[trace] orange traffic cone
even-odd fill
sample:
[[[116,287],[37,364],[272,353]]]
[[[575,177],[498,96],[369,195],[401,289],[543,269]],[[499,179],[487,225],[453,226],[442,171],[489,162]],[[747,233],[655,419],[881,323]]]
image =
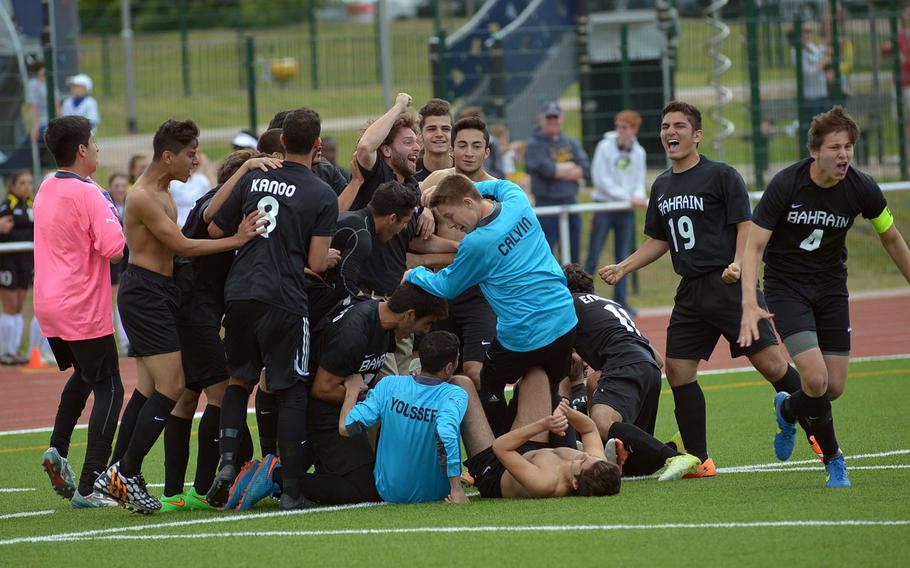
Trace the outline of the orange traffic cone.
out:
[[[28,363],[28,368],[45,368],[46,366],[43,361],[41,355],[40,349],[38,347],[34,347],[31,351]]]

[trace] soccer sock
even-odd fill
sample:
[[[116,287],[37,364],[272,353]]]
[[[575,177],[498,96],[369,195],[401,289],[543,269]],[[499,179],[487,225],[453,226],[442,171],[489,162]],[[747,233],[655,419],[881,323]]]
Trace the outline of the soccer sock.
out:
[[[144,458],[154,445],[164,428],[173,409],[177,402],[156,390],[143,406],[137,419],[135,430],[125,453],[121,460],[121,472],[126,476],[132,476],[140,474]]]
[[[802,410],[823,453],[825,463],[839,453],[839,446],[835,433],[830,401],[826,393],[818,398],[806,396],[802,404]]]
[[[222,467],[229,466],[237,468],[238,464],[238,454],[241,431],[246,418],[246,411],[249,395],[245,387],[238,385],[227,385],[222,401],[220,418],[219,447]]]
[[[237,463],[244,464],[249,461],[252,460],[254,452],[254,446],[251,431],[250,433],[248,422],[243,420],[240,436],[240,443],[238,451],[238,459]],[[244,418],[246,418],[246,414],[244,414]]]
[[[111,459],[112,464],[120,461],[125,453],[128,446],[133,435],[137,419],[142,408],[148,400],[138,389],[133,391],[130,399],[127,404],[120,421],[119,431],[117,436],[116,443]]]
[[[171,415],[168,420],[164,430],[164,463],[165,467],[164,496],[171,497],[183,492],[186,471],[189,460],[189,450],[192,425],[192,419],[188,419]]]
[[[2,343],[2,354],[7,354],[11,353],[12,336],[14,332],[13,316],[9,314],[3,313],[0,316],[0,343]]]
[[[219,406],[207,404],[200,420],[198,432],[198,450],[196,471],[194,481],[194,488],[198,494],[205,495],[210,488],[215,476],[220,455],[218,434],[221,410]]]
[[[81,374],[77,369],[67,381],[62,391],[53,429],[50,439],[50,447],[54,447],[62,457],[67,458],[72,434],[79,417],[84,409],[89,395],[92,389],[91,385],[82,380]]]
[[[791,394],[795,393],[801,389],[801,380],[800,375],[796,369],[791,365],[787,365],[787,371],[782,377],[772,384],[776,391],[777,392],[785,392]]]
[[[24,321],[21,313],[13,315],[13,333],[11,337],[11,353],[17,356],[21,348],[22,339],[22,335],[24,328]]]
[[[481,379],[481,387],[478,394],[481,401],[483,409],[495,437],[498,437],[508,431],[509,427],[507,423],[508,408],[506,404],[504,390],[504,385],[490,385],[488,381],[484,381],[483,376]],[[513,392],[513,397],[517,397],[517,393]]]
[[[306,426],[307,394],[307,387],[299,382],[286,389],[276,392],[279,409],[278,432],[278,446],[281,457],[282,467],[282,479],[283,491],[292,499],[299,499],[301,494],[301,482],[305,473],[304,467],[307,436]]]
[[[623,467],[623,475],[635,476],[642,475],[651,475],[660,469],[669,458],[679,455],[677,451],[656,439],[651,435],[632,424],[619,422],[615,422],[610,426],[609,437],[621,440],[629,455]]]
[[[93,490],[94,481],[104,472],[111,450],[117,426],[117,421],[123,402],[124,392],[120,375],[116,374],[106,379],[90,385],[94,396],[93,406],[88,425],[88,439],[84,463],[80,478],[78,490],[84,496],[89,495]]]
[[[33,317],[30,324],[29,343],[29,353],[35,348],[43,349],[43,333],[38,322],[37,318]]]
[[[706,435],[706,405],[704,395],[697,380],[678,387],[672,387],[675,405],[675,416],[686,451],[704,461],[708,458]]]
[[[808,396],[801,389],[791,394],[789,398],[785,400],[781,407],[781,414],[783,418],[789,422],[794,422],[798,419],[805,419],[805,414],[803,408],[804,402]]]
[[[571,386],[571,407],[584,414],[587,414],[588,403],[587,398],[587,386],[584,382]]]
[[[258,428],[258,432],[262,455],[273,454],[277,454],[277,442],[278,408],[277,399],[273,393],[268,393],[259,388],[257,391],[255,399],[256,417]]]

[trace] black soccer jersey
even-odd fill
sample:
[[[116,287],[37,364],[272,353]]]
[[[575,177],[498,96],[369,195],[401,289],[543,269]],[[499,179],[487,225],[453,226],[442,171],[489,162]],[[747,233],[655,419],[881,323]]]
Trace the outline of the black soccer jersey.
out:
[[[344,377],[357,373],[361,374],[366,384],[371,385],[387,354],[395,351],[395,338],[392,331],[383,330],[379,317],[378,300],[354,301],[351,306],[333,315],[326,317],[313,332],[310,362],[310,377],[314,379],[320,367],[334,375]],[[310,426],[317,429],[337,429],[340,407],[311,397],[310,413]]]
[[[428,170],[424,163],[422,156],[419,156],[417,162],[414,177],[418,182],[423,182],[433,171]]]
[[[225,290],[225,301],[242,300],[256,300],[305,317],[308,313],[305,272],[311,236],[333,236],[338,214],[337,195],[304,165],[286,160],[283,167],[265,172],[253,171],[242,178],[233,192],[215,216],[215,222],[226,233],[231,234],[235,232],[243,216],[257,210],[263,213],[267,223],[265,232],[247,243],[239,249],[227,279]]]
[[[32,198],[23,200],[11,193],[0,203],[0,217],[11,216],[13,219],[13,227],[11,231],[4,235],[0,236],[0,241],[12,242],[27,241],[34,241],[34,220],[32,206]],[[30,256],[32,253],[25,253]]]
[[[181,302],[178,320],[178,325],[203,325],[220,327],[224,309],[224,285],[235,256],[234,250],[222,253],[189,258],[176,257],[174,261],[174,280],[181,289]],[[193,239],[209,239],[208,228],[202,216],[220,186],[217,186],[198,199],[188,215],[182,230],[185,237]]]
[[[842,270],[847,257],[846,235],[858,213],[868,219],[875,219],[883,213],[887,205],[884,195],[875,181],[868,175],[850,167],[845,178],[832,188],[821,188],[812,181],[810,175],[811,158],[799,162],[779,172],[771,181],[756,208],[753,221],[758,226],[773,231],[764,256],[767,266],[774,270],[791,273],[815,273]]]
[[[375,228],[372,216],[368,208],[356,211],[344,212],[339,215],[336,233],[332,239],[331,248],[338,250],[341,254],[338,264],[326,273],[326,281],[336,289],[339,300],[348,295],[355,296],[360,293],[358,282],[362,265],[369,257],[373,250],[375,239]]]
[[[650,237],[668,242],[675,272],[685,278],[693,278],[726,266],[734,260],[737,231],[736,224],[750,219],[750,205],[745,184],[739,173],[732,166],[700,156],[699,164],[686,171],[677,174],[670,169],[662,173],[652,185],[644,232]]]
[[[573,293],[573,297],[575,310],[579,321],[576,331],[575,346],[576,351],[589,366],[596,370],[612,369],[640,362],[656,363],[649,341],[640,333],[631,317],[620,304],[593,294]]]

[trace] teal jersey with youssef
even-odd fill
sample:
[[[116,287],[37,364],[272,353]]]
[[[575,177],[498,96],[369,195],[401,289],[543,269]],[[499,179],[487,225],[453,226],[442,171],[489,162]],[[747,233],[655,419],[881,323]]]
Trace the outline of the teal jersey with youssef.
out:
[[[436,296],[452,299],[477,283],[497,316],[497,341],[510,351],[527,352],[544,347],[571,330],[577,323],[572,297],[567,287],[563,272],[547,243],[539,222],[523,190],[512,182],[503,179],[475,183],[481,195],[492,197],[498,202],[492,213],[482,219],[476,228],[465,236],[451,266],[434,273],[420,266],[408,273],[407,280]]]
[[[374,470],[375,486],[384,501],[399,503],[422,502],[443,500],[450,492],[449,478],[461,475],[460,425],[467,409],[468,395],[464,389],[435,378],[419,376],[386,376],[369,392],[366,399],[356,404],[347,417],[345,424],[350,434],[355,435],[381,420],[381,427]]]

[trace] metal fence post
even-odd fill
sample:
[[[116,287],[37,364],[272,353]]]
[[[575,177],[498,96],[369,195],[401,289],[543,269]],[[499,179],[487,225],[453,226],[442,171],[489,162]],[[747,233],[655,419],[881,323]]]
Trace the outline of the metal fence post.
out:
[[[309,0],[308,7],[308,16],[311,63],[311,81],[312,85],[315,90],[319,90],[319,73],[318,50],[317,25],[316,18],[316,0]]]
[[[253,133],[257,132],[257,122],[256,78],[255,59],[255,53],[254,38],[249,35],[245,37],[246,45],[246,57],[247,79],[248,102],[250,129]]]
[[[631,71],[628,48],[629,48],[628,25],[624,23],[620,27],[620,41],[621,63],[621,86],[622,92],[621,99],[623,109],[631,109]]]
[[[56,74],[53,48],[49,44],[44,48],[45,78],[45,82],[47,86],[46,92],[48,121],[53,120],[56,116]]]
[[[190,68],[188,46],[188,0],[180,0],[179,5],[179,23],[181,46],[182,79],[184,96],[189,97],[191,92],[190,79]]]
[[[750,109],[753,151],[753,160],[755,167],[755,184],[760,189],[764,188],[764,174],[768,161],[767,150],[761,130],[762,119],[761,114],[761,97],[759,85],[760,75],[760,70],[758,58],[758,35],[756,27],[756,0],[746,0],[745,5],[747,39],[746,43],[750,89]]]
[[[112,92],[111,79],[111,70],[109,38],[110,32],[110,20],[105,12],[101,17],[101,35],[102,87],[105,96],[111,96]]]
[[[562,264],[572,263],[571,253],[569,213],[567,205],[563,207],[559,214],[559,237],[560,255],[562,260]]]
[[[834,103],[839,104],[843,104],[844,100],[844,94],[842,86],[841,51],[839,21],[837,16],[838,0],[829,0],[830,10],[832,61],[832,67],[834,79],[833,90],[833,95]]]
[[[801,159],[808,157],[808,131],[807,133],[808,122],[806,114],[805,102],[803,64],[803,23],[801,15],[798,15],[795,21],[794,29],[795,31],[795,40],[794,44],[795,53],[797,97],[797,110],[799,154]]]
[[[889,17],[890,31],[892,50],[892,69],[895,91],[898,128],[898,144],[901,178],[908,179],[908,161],[905,149],[907,141],[905,135],[904,125],[907,118],[903,95],[903,86],[902,65],[900,60],[898,19],[899,15],[898,0],[890,0],[889,5],[890,12]]]

